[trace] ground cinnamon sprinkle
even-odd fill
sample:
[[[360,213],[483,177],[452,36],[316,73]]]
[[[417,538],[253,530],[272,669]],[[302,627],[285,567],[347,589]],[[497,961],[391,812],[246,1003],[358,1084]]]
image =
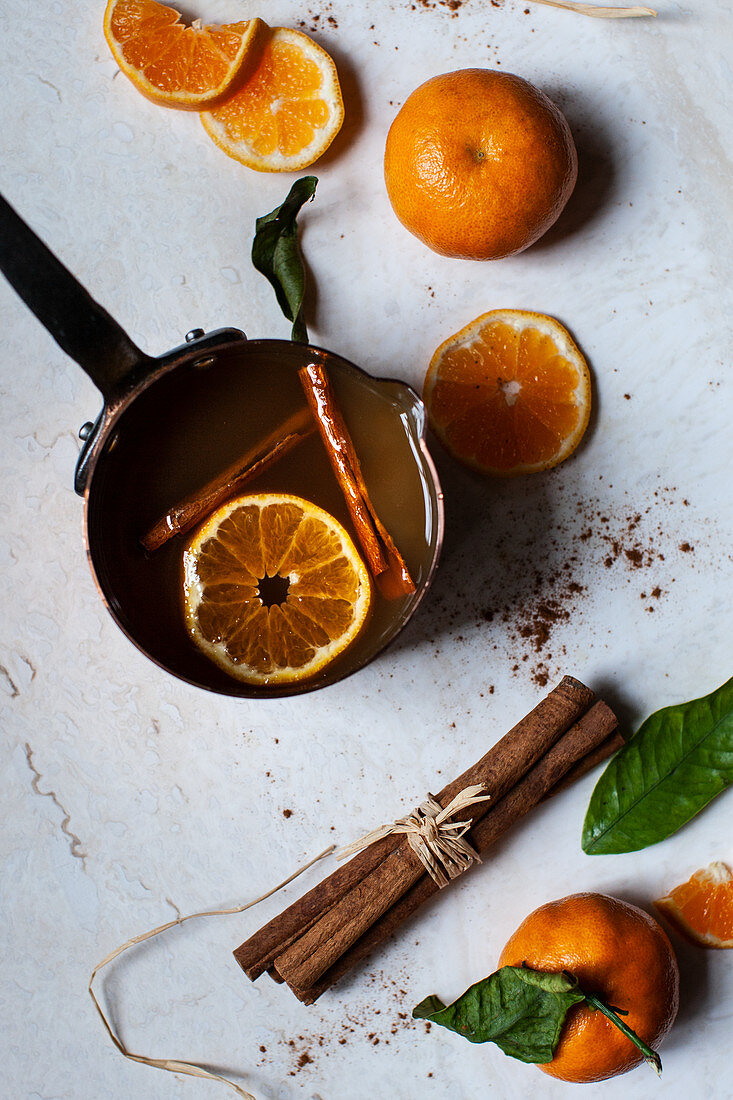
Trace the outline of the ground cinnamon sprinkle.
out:
[[[411,10],[415,11],[419,9],[432,10],[441,7],[448,9],[451,13],[452,18],[456,17],[459,10],[467,0],[416,0],[411,5]],[[498,0],[492,0],[492,4],[498,7]]]
[[[572,622],[580,622],[589,601],[636,587],[647,614],[659,609],[683,570],[694,569],[694,544],[685,536],[695,521],[676,488],[662,485],[642,496],[629,490],[621,495],[609,484],[610,500],[600,477],[599,492],[583,496],[553,487],[554,499],[548,501],[541,491],[518,498],[514,488],[494,487],[477,505],[478,489],[464,490],[463,514],[453,518],[457,549],[450,546],[451,517],[449,512],[445,555],[435,585],[431,606],[431,638],[437,655],[448,636],[453,644],[485,644],[495,661],[504,660],[516,677],[528,677],[542,688],[566,667],[566,643]],[[699,520],[696,538],[699,545],[707,520]],[[606,631],[602,624],[598,630],[598,644],[604,644]],[[485,506],[486,520],[475,520]]]
[[[337,30],[339,25],[336,17],[332,14],[332,4],[329,2],[319,5],[317,12],[309,8],[307,14],[307,18],[302,18],[297,22],[297,26],[300,30],[312,33],[317,33],[323,29],[322,21],[328,24],[328,30]]]
[[[390,1046],[400,1032],[426,1026],[430,1022],[413,1020],[409,1011],[404,976],[400,977],[400,967],[396,976],[379,969],[364,975],[367,991],[364,1005],[360,1008],[350,1004],[336,1023],[328,1026],[324,1033],[306,1032],[291,1038],[281,1038],[278,1044],[288,1060],[290,1067],[286,1074],[294,1078],[304,1070],[307,1074],[310,1066],[317,1067],[318,1060],[342,1056],[341,1048],[348,1045]],[[274,1059],[265,1046],[261,1045],[258,1066],[272,1065]]]

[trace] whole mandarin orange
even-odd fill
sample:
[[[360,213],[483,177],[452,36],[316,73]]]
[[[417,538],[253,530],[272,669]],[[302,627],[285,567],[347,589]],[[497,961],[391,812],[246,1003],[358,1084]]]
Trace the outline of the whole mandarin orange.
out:
[[[499,966],[527,964],[530,968],[545,971],[568,971],[574,975],[583,991],[596,994],[610,1006],[629,1013],[621,1018],[646,1044],[655,1047],[674,1022],[678,1006],[679,971],[672,947],[663,929],[650,915],[633,905],[598,893],[580,893],[543,905],[528,916],[510,938],[500,955]],[[546,1073],[569,1082],[595,1082],[626,1072],[644,1061],[639,1049],[603,1014],[581,1003],[569,1010],[553,1060],[538,1067]]]
[[[529,82],[517,76],[484,69],[466,69],[430,78],[410,95],[392,123],[387,138],[384,163],[386,187],[394,210],[401,223],[434,251],[447,256],[481,260],[501,258],[518,253],[537,241],[558,218],[573,190],[577,176],[577,155],[568,123],[557,106]]]

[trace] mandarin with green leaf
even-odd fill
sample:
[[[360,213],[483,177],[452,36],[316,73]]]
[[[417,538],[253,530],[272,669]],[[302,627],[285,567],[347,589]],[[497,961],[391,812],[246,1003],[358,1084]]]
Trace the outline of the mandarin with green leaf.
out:
[[[532,912],[512,935],[500,955],[499,966],[528,966],[538,971],[567,972],[575,978],[584,992],[595,994],[622,1015],[623,1020],[646,1044],[655,1048],[671,1026],[677,1013],[679,993],[679,969],[670,941],[656,920],[635,905],[597,893],[578,893],[544,905]],[[569,1082],[599,1082],[637,1067],[645,1059],[641,1051],[605,1015],[584,1003],[570,1008],[552,1060],[538,1067],[548,1074]]]

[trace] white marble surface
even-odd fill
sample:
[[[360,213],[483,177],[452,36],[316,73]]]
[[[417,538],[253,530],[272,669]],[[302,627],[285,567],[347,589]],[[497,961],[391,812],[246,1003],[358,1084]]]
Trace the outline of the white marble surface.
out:
[[[587,441],[573,461],[548,475],[505,485],[482,483],[437,455],[446,490],[448,530],[444,560],[433,592],[398,644],[357,677],[310,697],[252,703],[210,696],[173,680],[140,656],[100,605],[82,551],[82,506],[71,490],[79,424],[98,412],[99,394],[1,281],[0,694],[3,763],[1,1036],[3,1096],[17,1100],[121,1100],[226,1095],[225,1087],[157,1072],[123,1060],[108,1041],[85,990],[92,965],[118,943],[176,914],[254,897],[333,839],[344,841],[408,808],[441,776],[457,774],[537,701],[541,679],[571,672],[608,694],[630,727],[656,707],[709,692],[731,674],[730,355],[725,340],[731,313],[729,138],[731,16],[723,0],[661,1],[659,19],[604,23],[514,0],[467,0],[453,13],[441,2],[331,0],[320,12],[288,1],[202,0],[190,13],[228,20],[259,13],[271,23],[310,26],[340,64],[349,115],[342,138],[318,166],[319,192],[305,219],[305,247],[318,289],[312,336],[376,373],[398,375],[419,386],[433,347],[477,314],[503,305],[550,312],[570,326],[593,365],[596,414]],[[670,841],[634,856],[587,858],[578,837],[593,780],[587,779],[518,828],[487,862],[339,989],[308,1010],[265,978],[252,987],[229,952],[282,903],[275,900],[246,915],[194,923],[119,961],[101,984],[116,1021],[133,1051],[198,1059],[230,1070],[262,1100],[561,1097],[569,1089],[489,1048],[474,1048],[403,1018],[428,991],[449,997],[492,968],[508,932],[537,904],[576,890],[598,889],[645,904],[712,858],[733,860],[730,792]],[[254,336],[288,334],[269,287],[249,266],[252,221],[282,200],[291,178],[254,174],[211,145],[195,117],[149,105],[118,73],[101,34],[103,3],[4,0],[0,8],[0,189],[142,346],[158,354],[195,326],[238,325]],[[381,158],[386,129],[398,105],[422,79],[456,67],[499,66],[535,81],[564,107],[580,148],[580,186],[558,229],[527,254],[490,266],[432,255],[395,222],[382,185]],[[733,1003],[733,956],[700,952],[675,941],[683,972],[679,1021],[664,1047],[665,1075],[659,1086],[644,1071],[584,1090],[588,1097],[731,1097],[729,1053]],[[554,600],[561,617],[540,652],[520,632],[537,610],[536,567],[542,598]],[[566,561],[575,595],[554,576]]]

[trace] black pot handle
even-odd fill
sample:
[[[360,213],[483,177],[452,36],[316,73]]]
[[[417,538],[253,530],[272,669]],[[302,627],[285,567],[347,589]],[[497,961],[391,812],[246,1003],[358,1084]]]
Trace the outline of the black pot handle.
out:
[[[63,350],[83,368],[102,393],[106,402],[140,374],[140,368],[151,361],[132,341],[120,326],[92,297],[0,195],[0,270],[26,304],[52,335]]]

